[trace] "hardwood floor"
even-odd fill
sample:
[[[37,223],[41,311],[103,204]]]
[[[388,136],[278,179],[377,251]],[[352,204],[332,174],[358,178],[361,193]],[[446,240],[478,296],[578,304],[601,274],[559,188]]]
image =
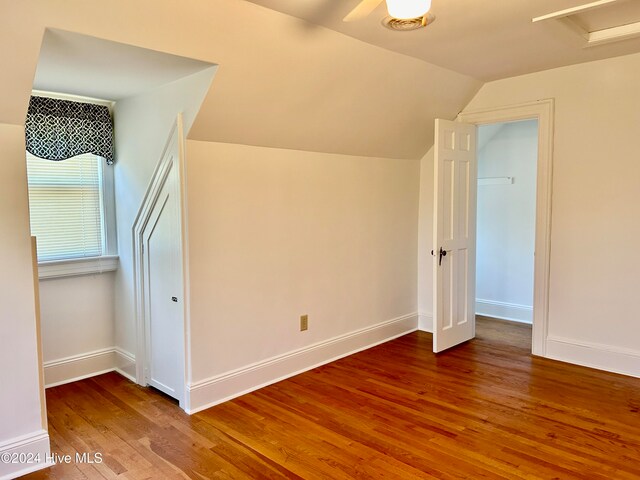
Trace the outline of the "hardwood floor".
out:
[[[640,380],[529,356],[530,327],[479,318],[477,339],[437,356],[431,352],[431,335],[419,331],[263,389],[189,417],[173,402],[154,390],[141,388],[113,373],[47,390],[48,413],[53,452],[60,454],[103,453],[103,464],[61,464],[23,478],[44,479],[125,478],[129,479],[288,478],[316,479],[381,478],[494,479],[498,478],[557,479],[640,479]]]

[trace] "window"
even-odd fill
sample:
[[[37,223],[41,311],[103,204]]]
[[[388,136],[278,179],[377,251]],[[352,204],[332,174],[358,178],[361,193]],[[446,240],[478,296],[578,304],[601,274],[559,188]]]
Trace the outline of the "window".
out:
[[[37,252],[40,278],[56,277],[109,271],[117,269],[113,172],[113,128],[110,110],[112,102],[97,100],[46,92],[34,92],[31,97],[25,125],[26,156],[29,196],[31,232],[37,239]]]
[[[102,256],[105,252],[105,235],[103,205],[102,158],[92,154],[79,155],[63,161],[54,161],[42,159],[27,152],[27,165],[31,229],[32,235],[37,237],[38,262],[65,259]]]

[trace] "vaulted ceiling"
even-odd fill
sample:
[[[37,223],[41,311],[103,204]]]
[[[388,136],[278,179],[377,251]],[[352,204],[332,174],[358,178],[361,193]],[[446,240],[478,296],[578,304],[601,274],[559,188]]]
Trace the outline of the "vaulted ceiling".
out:
[[[638,39],[583,50],[580,38],[568,29],[551,21],[532,25],[529,17],[581,2],[572,0],[434,0],[435,24],[417,32],[388,32],[379,25],[382,9],[365,21],[345,27],[339,20],[357,0],[257,0],[253,3],[242,0],[113,0],[32,0],[26,1],[0,0],[0,61],[4,69],[0,81],[0,123],[23,124],[45,33],[53,29],[78,33],[186,58],[173,67],[191,69],[190,59],[219,65],[214,81],[188,137],[199,140],[400,159],[419,159],[433,143],[433,118],[454,118],[482,86],[483,80],[640,50]],[[98,61],[118,69],[124,63],[113,57],[84,62],[90,70]],[[138,71],[139,76],[153,75],[140,63],[127,66]],[[310,11],[300,11],[304,4]],[[56,64],[48,65],[55,72]]]
[[[52,29],[48,29],[44,35],[33,83],[34,90],[62,93],[70,93],[81,96],[114,101],[136,95],[212,67],[212,64],[187,58],[100,39],[90,36]]]
[[[598,29],[640,21],[640,1],[630,0],[524,0],[433,0],[431,11],[437,20],[424,29],[407,32],[394,32],[383,27],[380,22],[387,14],[383,0],[376,10],[363,20],[345,23],[343,19],[361,0],[248,0],[265,7],[304,19],[313,24],[323,26],[375,45],[404,54],[486,81],[509,77],[576,63],[633,53],[640,51],[640,37],[605,44],[594,47],[585,47],[585,40],[561,22],[532,22],[532,19],[546,14],[593,3],[602,4],[581,14],[587,27]]]

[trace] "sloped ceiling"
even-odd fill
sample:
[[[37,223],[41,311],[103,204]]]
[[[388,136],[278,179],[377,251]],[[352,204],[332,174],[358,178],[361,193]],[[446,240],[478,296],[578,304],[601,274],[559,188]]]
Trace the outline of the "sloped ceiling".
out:
[[[33,84],[33,89],[59,93],[68,93],[88,97],[114,101],[136,95],[212,67],[213,64],[96,38],[89,36],[52,29],[48,29],[44,35]]]
[[[408,32],[393,32],[380,26],[380,21],[387,14],[384,2],[366,18],[356,22],[346,23],[341,20],[361,0],[249,0],[260,5],[298,17],[370,43],[401,53],[486,81],[494,80],[577,63],[640,52],[640,37],[587,49],[584,40],[559,22],[532,23],[532,18],[560,10],[593,3],[593,0],[433,0],[431,11],[436,17],[436,21],[424,29]],[[640,12],[640,2],[636,0],[611,0],[588,12],[603,18],[615,18],[625,23],[636,21]],[[596,24],[594,28],[605,28],[605,24]]]
[[[178,5],[174,0],[114,0],[107,2],[95,0],[31,0],[27,2],[0,0],[0,60],[5,67],[0,83],[0,123],[23,124],[45,28],[66,30],[220,65],[215,79],[189,135],[192,139],[334,153],[406,159],[420,158],[433,142],[433,118],[454,118],[482,85],[478,80],[437,66],[365,43],[325,28],[317,28],[310,33],[307,22],[242,0],[185,0]]]

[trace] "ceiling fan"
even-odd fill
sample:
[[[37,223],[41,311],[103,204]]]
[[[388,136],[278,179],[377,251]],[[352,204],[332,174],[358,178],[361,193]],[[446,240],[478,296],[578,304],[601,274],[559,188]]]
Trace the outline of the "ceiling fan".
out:
[[[410,30],[426,26],[434,20],[435,16],[429,13],[431,6],[431,0],[363,0],[342,20],[345,22],[351,22],[363,19],[376,9],[381,2],[385,1],[389,16],[382,20],[383,25],[395,30]]]

